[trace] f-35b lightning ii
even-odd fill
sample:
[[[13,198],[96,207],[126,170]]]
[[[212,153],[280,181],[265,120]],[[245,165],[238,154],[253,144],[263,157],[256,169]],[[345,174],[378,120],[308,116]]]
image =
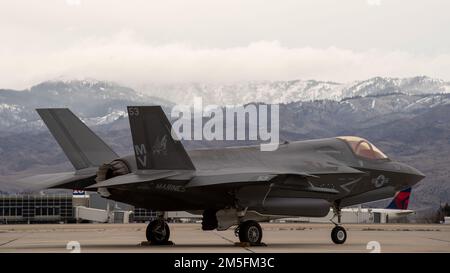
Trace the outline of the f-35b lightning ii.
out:
[[[202,230],[225,230],[234,226],[240,241],[256,245],[262,241],[262,229],[258,223],[278,218],[297,216],[312,217],[325,217],[332,208],[335,215],[331,220],[335,225],[331,233],[332,241],[337,244],[343,244],[347,237],[345,229],[333,219],[340,214],[343,207],[392,197],[396,192],[410,187],[424,178],[423,174],[412,167],[390,159],[370,142],[358,137],[350,136],[284,143],[275,151],[260,151],[259,146],[237,147],[186,151],[180,141],[172,134],[169,120],[160,106],[129,106],[128,113],[135,154],[121,158],[68,109],[37,109],[39,114],[75,168],[74,172],[34,176],[21,181],[42,188],[63,188],[96,191],[106,198],[157,211],[187,211],[203,215]],[[149,223],[146,232],[147,240],[155,244],[163,244],[168,242],[171,230],[162,215],[160,218]]]

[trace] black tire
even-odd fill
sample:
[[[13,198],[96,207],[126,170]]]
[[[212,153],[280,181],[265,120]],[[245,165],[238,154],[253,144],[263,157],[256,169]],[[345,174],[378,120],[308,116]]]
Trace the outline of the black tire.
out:
[[[332,230],[331,235],[332,241],[336,244],[342,244],[346,241],[347,237],[347,235],[346,231],[343,227],[339,226],[335,226]]]
[[[247,243],[254,245],[260,244],[262,239],[262,229],[260,225],[255,221],[250,220],[244,222],[240,224],[239,229],[239,238],[240,242]]]
[[[168,224],[164,221],[158,220],[154,220],[149,223],[146,230],[146,235],[147,241],[151,242],[150,243],[159,245],[162,244],[167,244],[169,240],[170,234],[170,230]]]

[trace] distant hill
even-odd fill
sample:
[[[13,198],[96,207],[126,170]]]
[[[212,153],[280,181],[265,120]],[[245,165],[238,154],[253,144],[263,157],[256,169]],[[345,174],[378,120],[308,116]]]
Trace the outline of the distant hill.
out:
[[[73,80],[69,81],[47,81],[34,86],[29,89],[20,91],[0,89],[0,134],[2,133],[27,131],[42,127],[43,124],[35,111],[35,108],[57,107],[68,107],[81,116],[87,124],[94,125],[107,124],[119,118],[125,114],[127,105],[141,104],[164,105],[170,105],[169,101],[139,93],[132,89],[111,82],[92,80]]]
[[[151,95],[156,96],[163,94],[165,99],[177,103],[191,103],[194,97],[202,97],[205,104],[228,105],[242,104],[255,102],[272,103],[288,103],[300,101],[325,100],[332,100],[339,101],[346,98],[373,96],[400,93],[410,95],[416,95],[450,93],[450,82],[423,76],[407,78],[394,78],[376,77],[361,81],[346,83],[340,83],[323,81],[309,80],[275,81],[265,81],[225,84],[214,84],[194,83],[163,85],[151,85],[141,86],[139,89]]]

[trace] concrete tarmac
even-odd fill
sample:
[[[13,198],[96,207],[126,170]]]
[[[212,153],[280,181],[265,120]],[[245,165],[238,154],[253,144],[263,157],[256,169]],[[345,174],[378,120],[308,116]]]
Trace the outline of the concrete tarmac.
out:
[[[336,245],[331,241],[330,234],[333,224],[275,223],[262,224],[263,230],[263,241],[267,246],[252,247],[238,246],[233,244],[239,240],[234,236],[233,228],[226,231],[201,231],[201,224],[169,224],[171,229],[171,239],[176,245],[158,246],[152,246],[140,245],[145,239],[146,224],[84,224],[0,225],[0,252],[70,252],[71,246],[67,243],[74,241],[79,244],[81,252],[156,252],[160,253],[173,252],[181,253],[196,252],[208,253],[217,252],[233,253],[270,252],[369,252],[373,250],[379,250],[383,252],[450,252],[450,225],[376,224],[344,224],[348,234],[347,242],[342,245]]]

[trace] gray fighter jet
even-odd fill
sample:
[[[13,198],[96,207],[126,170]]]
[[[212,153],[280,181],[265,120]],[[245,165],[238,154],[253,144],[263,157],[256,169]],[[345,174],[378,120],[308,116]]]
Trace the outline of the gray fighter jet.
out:
[[[283,143],[273,152],[260,151],[259,146],[237,147],[186,151],[180,141],[172,135],[170,123],[160,106],[137,106],[128,108],[129,119],[135,154],[121,158],[68,109],[37,109],[40,115],[76,170],[72,172],[34,176],[21,181],[37,187],[79,189],[96,191],[106,198],[157,211],[187,211],[203,215],[202,230],[225,230],[234,226],[240,241],[256,245],[262,242],[262,229],[258,223],[278,218],[297,216],[312,217],[325,217],[332,208],[335,215],[331,220],[335,225],[331,233],[332,241],[337,244],[343,244],[347,237],[346,231],[340,224],[340,212],[343,207],[392,197],[396,192],[410,187],[424,178],[422,173],[410,166],[391,160],[371,143],[364,139],[352,136]],[[167,243],[171,234],[162,212],[160,218],[149,223],[146,232],[147,240],[155,244]],[[338,222],[332,220],[337,216]]]

